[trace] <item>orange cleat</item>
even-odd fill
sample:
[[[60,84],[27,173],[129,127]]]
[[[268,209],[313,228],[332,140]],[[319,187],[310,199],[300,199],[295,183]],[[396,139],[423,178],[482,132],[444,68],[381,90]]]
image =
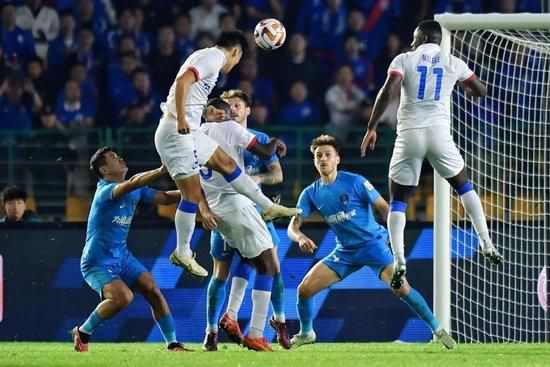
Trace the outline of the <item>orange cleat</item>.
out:
[[[80,337],[80,333],[78,329],[80,327],[76,326],[70,331],[70,333],[74,343],[74,350],[78,352],[88,352],[88,343],[83,343]]]
[[[219,324],[219,328],[225,332],[230,340],[235,343],[242,345],[244,337],[240,328],[239,324],[237,320],[232,320],[226,311],[220,320]]]
[[[258,351],[273,351],[273,350],[267,342],[266,338],[264,337],[263,337],[255,339],[250,338],[248,335],[244,338],[243,342],[243,346],[251,350]]]

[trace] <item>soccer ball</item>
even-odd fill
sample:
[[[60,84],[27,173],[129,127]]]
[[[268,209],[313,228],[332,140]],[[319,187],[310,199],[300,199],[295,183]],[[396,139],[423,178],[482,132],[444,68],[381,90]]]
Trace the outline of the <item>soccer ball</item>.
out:
[[[276,19],[262,19],[256,26],[254,32],[254,38],[257,45],[261,48],[265,50],[273,50],[278,48],[283,45],[286,37],[286,31],[284,26],[281,22]]]

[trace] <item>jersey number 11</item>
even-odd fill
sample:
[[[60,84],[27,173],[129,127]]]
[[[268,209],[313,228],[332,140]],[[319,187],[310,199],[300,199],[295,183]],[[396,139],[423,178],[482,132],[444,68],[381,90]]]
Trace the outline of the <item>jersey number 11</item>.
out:
[[[420,73],[419,89],[418,92],[418,99],[423,100],[425,93],[426,79],[428,70],[427,66],[419,65],[416,70]],[[436,101],[440,100],[440,95],[443,73],[443,68],[435,67],[432,72],[436,75],[436,82],[434,96],[434,100]]]

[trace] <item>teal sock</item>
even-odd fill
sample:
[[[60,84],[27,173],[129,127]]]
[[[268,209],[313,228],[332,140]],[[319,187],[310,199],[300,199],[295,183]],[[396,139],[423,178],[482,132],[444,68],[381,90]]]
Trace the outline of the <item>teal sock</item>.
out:
[[[285,322],[284,301],[284,285],[281,273],[277,273],[274,277],[271,296],[271,301],[275,318],[279,322]]]
[[[167,344],[174,343],[172,342],[177,342],[174,321],[172,316],[170,312],[156,321],[163,336]]]
[[[83,325],[79,327],[79,330],[87,334],[91,334],[100,327],[101,327],[106,320],[107,319],[102,319],[99,315],[99,314],[96,308],[88,318]]]
[[[300,333],[310,333],[313,329],[312,323],[314,303],[313,297],[309,298],[305,298],[298,296],[297,309],[300,321]]]
[[[432,332],[435,332],[440,326],[438,321],[433,314],[431,310],[425,300],[414,288],[410,288],[410,293],[405,297],[400,298],[428,325]]]
[[[207,304],[206,309],[207,315],[207,326],[209,331],[217,332],[218,328],[218,324],[222,307],[226,297],[226,285],[227,281],[220,280],[213,275],[210,279],[209,284],[207,290]]]

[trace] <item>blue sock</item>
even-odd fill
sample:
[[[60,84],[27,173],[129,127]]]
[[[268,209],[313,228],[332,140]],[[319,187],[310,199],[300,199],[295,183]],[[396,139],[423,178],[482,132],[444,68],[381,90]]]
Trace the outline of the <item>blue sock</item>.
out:
[[[91,334],[100,327],[101,327],[106,320],[101,318],[98,313],[96,308],[88,318],[82,326],[80,326],[79,330],[87,334]]]
[[[172,316],[170,312],[156,321],[163,336],[167,344],[174,343],[172,342],[177,342],[174,321]]]
[[[438,321],[433,314],[431,310],[423,297],[414,289],[410,287],[410,293],[405,297],[400,298],[428,325],[432,332],[438,329],[440,325]]]
[[[248,281],[250,278],[253,268],[253,267],[250,263],[246,262],[241,259],[237,265],[233,273],[233,276],[242,278]]]
[[[285,322],[284,301],[284,285],[282,277],[280,272],[274,276],[271,297],[271,301],[275,318],[278,322]]]
[[[237,165],[235,169],[232,173],[225,175],[223,175],[224,179],[229,183],[230,183],[238,177],[242,172],[242,171]]]
[[[300,321],[300,333],[310,333],[313,329],[312,323],[314,303],[313,297],[309,298],[303,298],[298,295],[297,309]]]
[[[212,275],[207,290],[207,305],[206,309],[207,311],[206,315],[207,317],[207,326],[210,331],[217,331],[221,310],[226,297],[226,285],[227,281],[223,281],[219,279]]]

